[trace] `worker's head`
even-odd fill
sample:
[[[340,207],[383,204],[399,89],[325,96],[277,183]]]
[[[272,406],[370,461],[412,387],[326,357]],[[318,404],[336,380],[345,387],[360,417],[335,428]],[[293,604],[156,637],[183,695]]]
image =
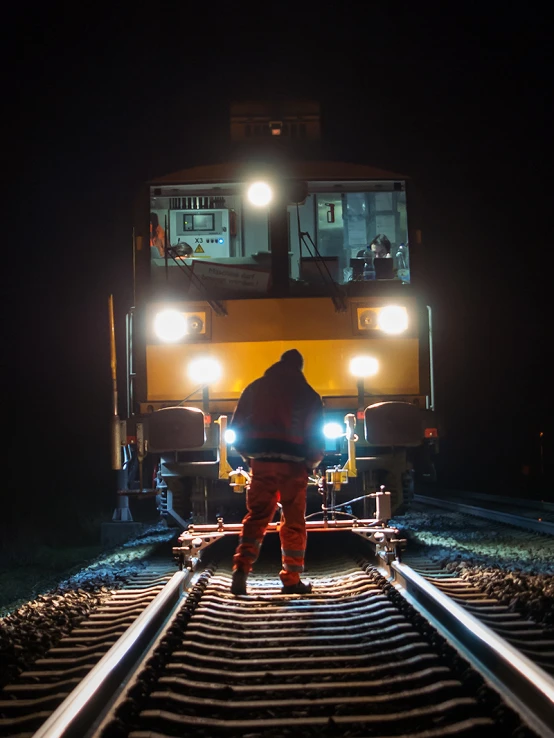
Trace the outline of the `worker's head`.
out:
[[[158,216],[156,213],[150,212],[150,217],[151,231],[156,231],[159,225],[159,221]]]
[[[299,351],[295,349],[291,349],[283,353],[280,359],[280,361],[292,367],[302,370],[304,362],[302,356]]]
[[[390,254],[391,247],[391,243],[387,236],[383,234],[378,234],[373,240],[370,245],[370,249],[374,252],[377,257],[385,257]]]

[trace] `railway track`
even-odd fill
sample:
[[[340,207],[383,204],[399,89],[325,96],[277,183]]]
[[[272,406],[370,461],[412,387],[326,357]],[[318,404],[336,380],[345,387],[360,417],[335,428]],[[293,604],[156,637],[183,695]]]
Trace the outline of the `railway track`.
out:
[[[131,577],[125,585],[67,636],[61,639],[57,646],[50,649],[45,657],[37,660],[32,670],[23,671],[16,683],[6,685],[0,693],[0,736],[14,735],[31,736],[45,721],[73,692],[90,672],[127,633],[131,627],[161,592],[174,573],[174,567],[165,559],[152,562],[141,572]]]
[[[413,496],[413,502],[423,505],[427,508],[434,507],[450,510],[491,520],[547,536],[554,536],[554,504],[531,500],[522,500],[475,493],[465,493],[457,497],[450,496],[446,499],[417,494]],[[472,500],[480,504],[468,504],[468,500]]]
[[[517,613],[510,610],[509,606],[490,596],[480,588],[453,573],[422,554],[415,555],[408,552],[403,558],[404,563],[408,565],[438,589],[517,649],[534,663],[548,673],[554,676],[554,636],[548,631]]]
[[[392,564],[387,571],[371,564],[365,543],[350,534],[322,534],[309,544],[309,575],[315,586],[312,596],[282,596],[277,576],[279,547],[275,537],[268,538],[246,598],[230,596],[230,558],[235,539],[230,537],[205,550],[204,571],[176,573],[165,587],[170,572],[158,572],[162,580],[146,590],[153,599],[128,631],[119,611],[119,624],[106,617],[103,647],[117,640],[103,655],[82,682],[78,663],[54,666],[49,658],[23,677],[26,691],[11,689],[10,701],[20,701],[20,721],[0,722],[1,735],[151,738],[182,735],[193,736],[407,736],[431,738],[453,735],[484,735],[494,729],[498,735],[554,735],[548,721],[554,722],[554,681],[492,632],[493,650],[479,665],[484,677],[473,666],[472,646],[482,651],[491,631],[480,632],[466,611],[466,623],[457,618],[457,604],[403,563]],[[65,643],[74,651],[89,650],[101,617],[91,618],[83,633],[87,643]],[[43,684],[49,684],[49,692],[61,696],[76,687],[60,705],[54,698],[46,709]],[[442,622],[440,598],[456,624]],[[328,535],[334,537],[334,554],[330,551]],[[118,640],[115,626],[125,629]],[[502,702],[496,690],[502,690],[506,699]]]
[[[475,501],[483,508],[504,509],[508,512],[514,512],[521,516],[533,518],[540,517],[547,522],[554,522],[554,502],[547,501],[528,498],[517,498],[492,494],[473,492],[463,492],[454,495],[455,499],[462,501]]]

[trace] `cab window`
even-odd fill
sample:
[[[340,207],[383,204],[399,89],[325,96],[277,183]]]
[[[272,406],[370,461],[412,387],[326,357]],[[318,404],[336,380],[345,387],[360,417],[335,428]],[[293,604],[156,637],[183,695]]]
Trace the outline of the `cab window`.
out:
[[[150,246],[151,280],[153,288],[208,292],[212,293],[263,294],[267,292],[271,267],[271,257],[269,245],[269,224],[267,208],[256,208],[244,203],[242,195],[236,192],[241,188],[237,185],[222,188],[226,194],[217,196],[197,194],[202,191],[184,186],[177,191],[176,196],[152,195],[150,203]]]
[[[384,191],[316,192],[309,195],[303,204],[289,207],[291,228],[290,240],[292,253],[291,278],[301,283],[314,284],[324,280],[322,272],[339,284],[361,281],[385,280],[410,281],[408,231],[405,191]]]
[[[332,287],[331,281],[343,286],[358,282],[389,281],[410,282],[408,230],[404,182],[346,182],[308,182],[307,194],[302,203],[288,205],[288,250],[279,249],[271,253],[269,211],[267,207],[255,207],[246,200],[243,183],[210,184],[205,186],[183,185],[161,190],[152,190],[150,202],[150,250],[151,282],[153,290],[187,292],[191,298],[206,295],[237,297],[267,295],[271,284],[272,258],[288,258],[289,288],[292,294],[324,293]]]

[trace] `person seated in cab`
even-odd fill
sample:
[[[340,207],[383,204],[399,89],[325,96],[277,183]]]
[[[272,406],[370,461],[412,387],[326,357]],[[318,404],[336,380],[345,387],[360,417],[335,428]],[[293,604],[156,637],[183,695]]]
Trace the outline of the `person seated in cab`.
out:
[[[391,243],[387,236],[383,234],[377,234],[370,244],[369,248],[373,254],[374,258],[391,258]]]
[[[356,259],[350,260],[353,267],[353,281],[360,280],[368,281],[376,279],[376,264],[375,259],[392,258],[390,253],[391,247],[391,241],[383,234],[377,234],[370,244],[365,249],[358,251]],[[387,278],[391,269],[388,268],[385,271]],[[383,272],[382,265],[379,273]],[[382,264],[382,262],[377,262],[377,264]],[[392,263],[387,266],[392,267]]]
[[[378,234],[373,240],[370,246],[371,252],[373,255],[373,268],[376,280],[389,280],[395,278],[395,271],[394,264],[391,253],[391,241],[383,234]]]

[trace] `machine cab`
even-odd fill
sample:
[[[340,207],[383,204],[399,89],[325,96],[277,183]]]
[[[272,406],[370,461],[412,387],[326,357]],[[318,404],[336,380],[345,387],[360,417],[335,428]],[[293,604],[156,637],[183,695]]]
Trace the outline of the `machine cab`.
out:
[[[400,284],[410,284],[410,244],[406,203],[406,178],[369,167],[333,162],[296,162],[285,165],[269,161],[267,165],[245,167],[232,163],[179,172],[157,180],[150,187],[150,225],[149,266],[153,291],[178,291],[191,299],[200,299],[207,295],[229,299],[243,296],[328,294],[336,284],[347,294],[361,292],[358,283],[363,282],[367,292],[370,282],[391,281]]]

